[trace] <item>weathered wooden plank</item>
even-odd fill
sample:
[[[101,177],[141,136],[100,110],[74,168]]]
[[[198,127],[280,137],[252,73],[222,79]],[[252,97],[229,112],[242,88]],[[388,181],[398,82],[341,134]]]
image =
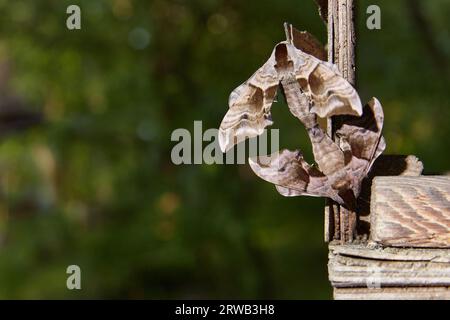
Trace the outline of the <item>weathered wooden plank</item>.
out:
[[[370,228],[370,204],[372,180],[376,176],[420,176],[423,170],[423,164],[415,155],[380,155],[375,161],[371,169],[367,178],[363,180],[361,192],[357,202],[358,224],[357,222],[358,236],[368,236]],[[329,201],[325,207],[325,241],[329,242],[340,239],[340,223],[339,206]]]
[[[450,247],[450,176],[420,176],[418,177],[376,177],[372,184],[370,217],[371,225],[371,240],[387,246],[418,247]]]
[[[339,300],[450,300],[450,287],[415,287],[393,288],[388,287],[384,288],[334,288],[334,299]]]
[[[325,224],[324,222],[325,229],[324,240],[328,243],[334,240],[340,240],[340,217],[339,212],[340,206],[336,203],[334,203],[330,200],[328,200],[325,209]]]
[[[332,232],[334,225],[334,219],[331,217],[332,213],[332,208],[328,205],[326,205],[324,211],[324,240],[325,242],[329,242],[332,241],[333,237],[333,232]]]
[[[355,85],[355,54],[356,38],[354,22],[354,0],[328,0],[328,6],[327,10],[328,16],[328,31],[329,61],[337,65],[343,76],[343,77],[353,85]]]
[[[329,244],[329,249],[332,254],[360,258],[379,260],[411,261],[429,261],[446,263],[450,263],[450,249],[441,249],[435,248],[431,249],[419,248],[407,248],[383,247],[375,243],[369,244],[350,244],[340,245],[337,241]]]
[[[355,245],[340,245],[330,244],[329,259],[328,268],[330,281],[335,288],[364,287],[366,288],[399,287],[437,287],[442,286],[446,287],[450,286],[450,250],[446,249],[424,249],[402,248],[383,248],[375,246]]]
[[[450,263],[426,261],[382,261],[342,256],[338,255],[330,259],[329,264],[329,278],[334,287],[346,287],[397,286],[450,286]]]
[[[361,192],[357,201],[357,207],[358,219],[357,232],[359,236],[368,236],[370,229],[370,209],[371,189],[373,178],[377,176],[421,176],[423,169],[423,164],[415,155],[380,155],[375,161],[371,169],[367,178],[363,180]]]
[[[328,0],[327,11],[328,16],[327,20],[328,46],[328,61],[337,65],[344,78],[353,85],[355,85],[355,49],[356,41],[354,21],[354,0]],[[340,239],[342,243],[354,241],[357,218],[356,212],[347,209],[341,206],[337,212],[339,212],[339,221],[328,222],[328,226],[332,225],[337,227],[339,231],[339,236],[332,238],[335,240]],[[327,134],[334,137],[334,128],[339,120],[337,116],[327,120]],[[332,206],[333,202],[330,200],[328,206]],[[330,215],[328,219],[334,219],[334,216]],[[322,2],[321,8],[326,7]]]

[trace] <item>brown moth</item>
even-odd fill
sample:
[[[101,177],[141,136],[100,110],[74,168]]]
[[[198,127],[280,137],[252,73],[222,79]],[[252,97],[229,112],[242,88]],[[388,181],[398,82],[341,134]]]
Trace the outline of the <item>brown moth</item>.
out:
[[[353,206],[356,198],[359,194],[362,180],[367,174],[374,160],[385,149],[385,142],[381,135],[383,120],[382,106],[374,97],[363,109],[357,92],[341,75],[336,66],[315,57],[323,57],[324,53],[320,51],[318,44],[310,34],[302,33],[288,25],[284,25],[288,41],[277,44],[267,62],[249,79],[231,93],[229,101],[229,110],[222,121],[219,131],[219,143],[222,150],[227,151],[235,144],[248,138],[261,134],[265,127],[272,124],[270,109],[280,85],[290,111],[305,127],[312,144],[314,157],[317,167],[309,165],[303,158],[300,151],[283,151],[274,155],[249,160],[251,168],[258,176],[276,185],[279,192],[285,196],[307,195],[312,196],[328,197],[342,204]],[[318,124],[318,117],[324,118],[336,115],[345,115],[336,132],[338,142],[333,141]],[[299,49],[303,48],[311,55]]]
[[[362,106],[358,95],[354,88],[340,75],[335,66],[305,53],[298,49],[291,43],[281,42],[275,48],[266,63],[253,74],[250,78],[231,93],[229,99],[229,109],[222,122],[219,129],[219,143],[223,153],[247,138],[254,137],[263,133],[264,128],[272,124],[270,109],[276,95],[280,81],[286,76],[286,68],[282,65],[283,61],[277,61],[276,55],[284,51],[288,52],[290,60],[286,62],[292,65],[290,71],[304,92],[315,103],[310,111],[323,118],[338,115],[362,115]]]
[[[326,176],[322,171],[308,165],[299,151],[292,152],[286,150],[268,157],[248,159],[252,170],[261,178],[276,185],[279,192],[285,196],[293,196],[308,195],[329,197],[341,204],[351,207],[355,205],[354,201],[359,195],[362,181],[367,175],[375,159],[382,153],[386,145],[381,133],[383,121],[383,114],[381,104],[374,97],[364,108],[364,113],[362,117],[348,117],[345,122],[337,131],[340,153],[335,159],[328,159],[333,163],[340,163],[342,156],[344,160],[344,166],[333,171]],[[313,142],[313,152],[316,159],[321,156],[314,152],[314,145],[319,145]],[[309,174],[298,174],[305,171]]]

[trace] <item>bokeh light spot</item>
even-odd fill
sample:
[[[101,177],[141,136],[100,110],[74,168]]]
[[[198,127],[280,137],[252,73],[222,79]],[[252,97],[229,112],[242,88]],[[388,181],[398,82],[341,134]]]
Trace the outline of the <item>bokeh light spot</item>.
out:
[[[146,48],[149,45],[150,41],[150,33],[145,29],[141,27],[137,27],[130,31],[130,32],[128,36],[128,41],[131,47],[137,50],[141,50]]]

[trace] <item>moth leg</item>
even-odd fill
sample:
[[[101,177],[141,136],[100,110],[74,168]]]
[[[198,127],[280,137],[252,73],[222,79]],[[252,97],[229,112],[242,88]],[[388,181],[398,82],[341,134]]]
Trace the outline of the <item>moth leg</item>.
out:
[[[338,133],[336,134],[337,138],[337,142],[341,150],[343,151],[344,155],[345,164],[348,164],[352,159],[353,155],[351,146],[349,142],[345,136],[339,135]]]

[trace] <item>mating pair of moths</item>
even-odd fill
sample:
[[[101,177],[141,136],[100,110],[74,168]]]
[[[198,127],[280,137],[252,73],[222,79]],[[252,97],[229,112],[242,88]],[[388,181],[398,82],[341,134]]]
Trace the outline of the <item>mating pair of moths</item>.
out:
[[[273,123],[270,111],[279,87],[284,95],[290,111],[305,127],[311,142],[316,165],[312,166],[305,161],[300,151],[283,150],[272,155],[248,159],[252,170],[261,178],[276,185],[278,192],[285,196],[296,196],[305,195],[331,198],[340,204],[353,208],[360,192],[362,180],[366,177],[374,161],[383,151],[386,145],[381,133],[384,118],[382,107],[377,99],[373,98],[363,107],[357,92],[342,76],[336,66],[331,63],[323,61],[315,42],[308,33],[301,33],[289,25],[285,25],[287,40],[277,44],[267,62],[261,67],[245,82],[234,90],[229,97],[229,109],[220,125],[219,134],[219,144],[224,153],[236,144],[248,138],[262,134],[265,128]],[[336,140],[332,139],[318,124],[318,117],[327,118],[340,115],[340,119],[334,129]]]

